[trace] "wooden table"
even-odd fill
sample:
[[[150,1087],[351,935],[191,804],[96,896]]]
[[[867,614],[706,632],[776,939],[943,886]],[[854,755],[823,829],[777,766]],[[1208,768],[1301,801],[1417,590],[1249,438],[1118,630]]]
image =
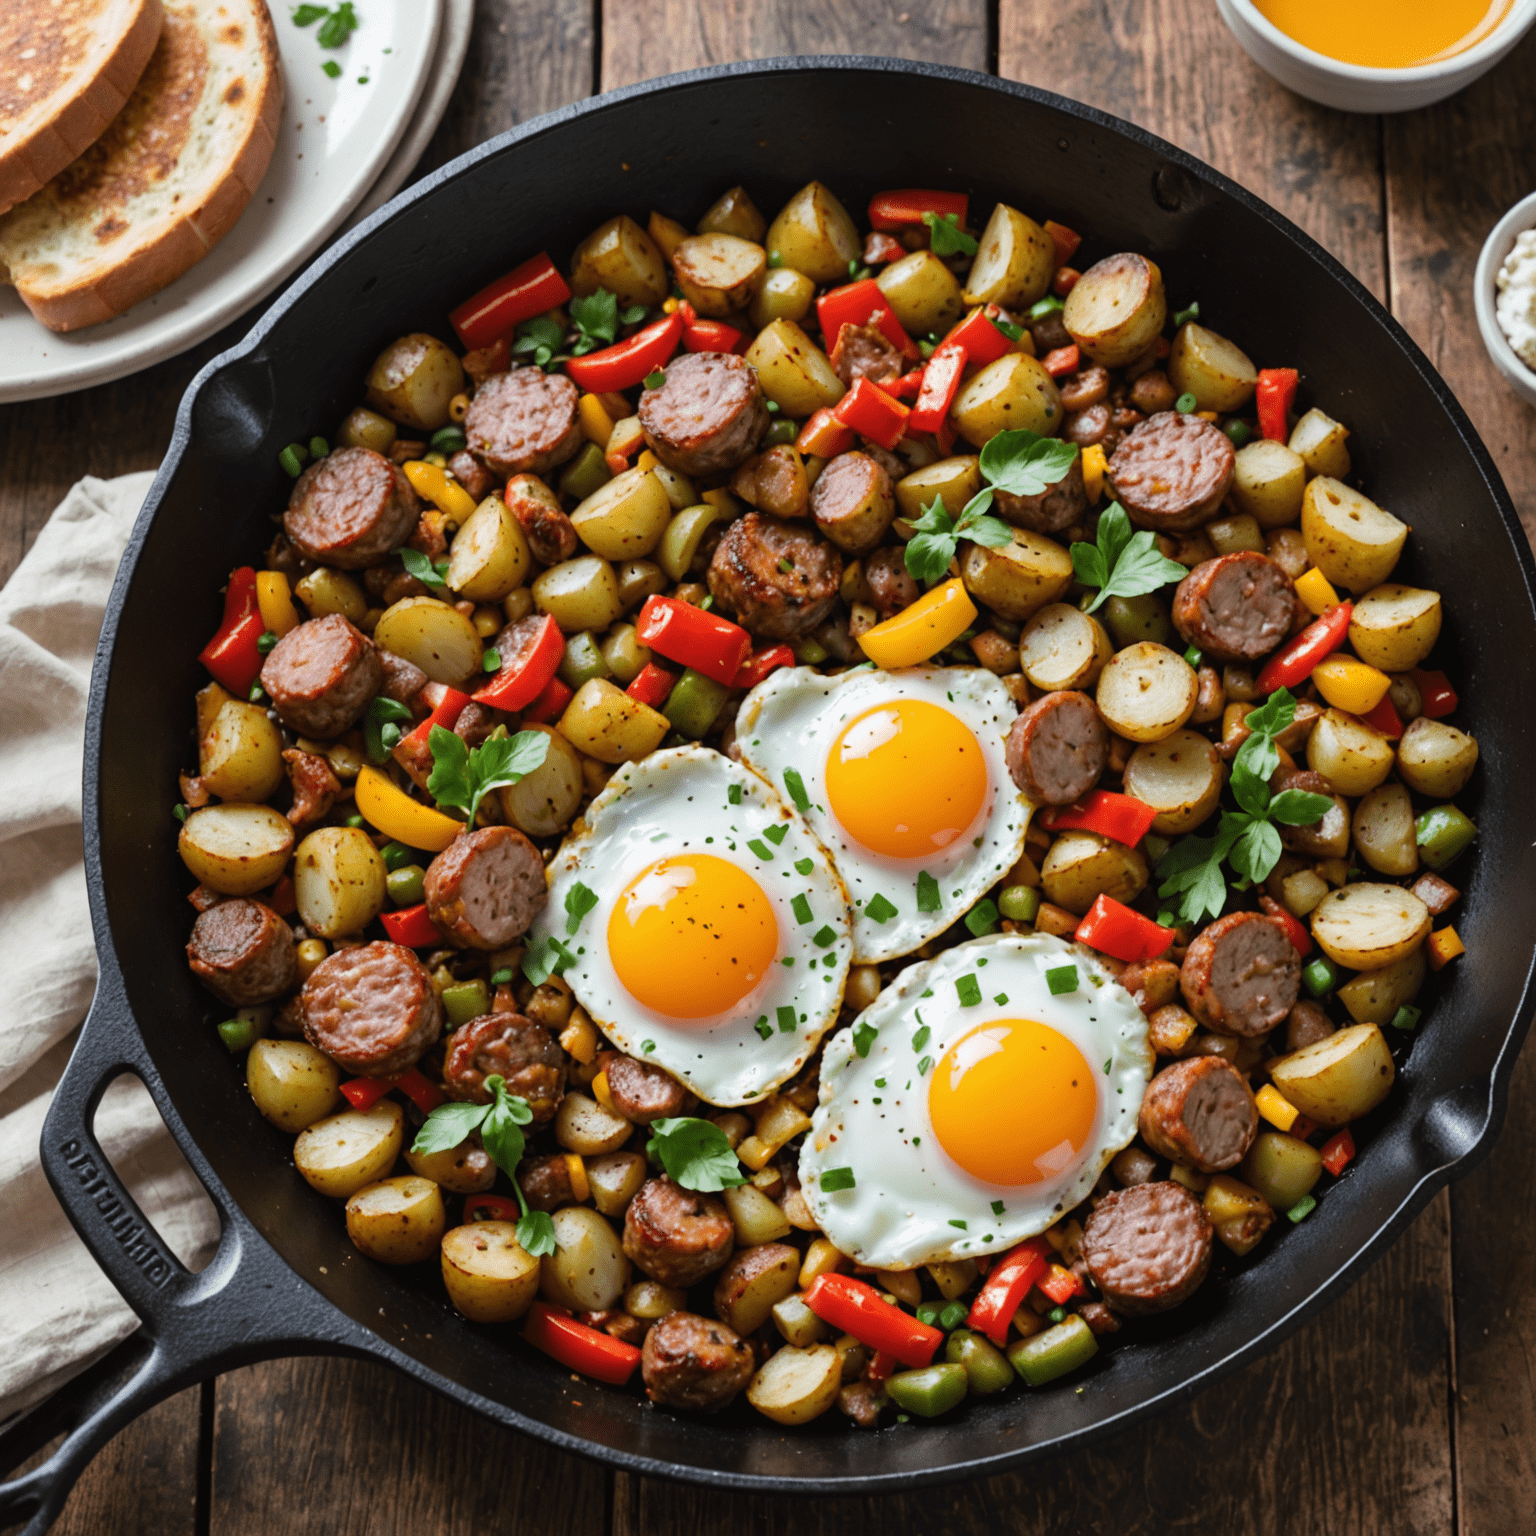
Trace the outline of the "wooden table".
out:
[[[1271,1356],[1186,1405],[1107,1444],[1028,1472],[900,1499],[793,1501],[711,1494],[607,1471],[500,1431],[383,1368],[341,1361],[287,1361],[246,1369],[182,1394],[124,1432],[83,1479],[57,1529],[69,1536],[266,1536],[277,1530],[344,1536],[481,1536],[486,1531],[628,1536],[725,1530],[831,1536],[877,1522],[921,1536],[1004,1530],[1087,1532],[1499,1533],[1532,1528],[1536,1486],[1536,1056],[1529,1050],[1515,1075],[1507,1126],[1489,1161],[1433,1204],[1350,1293]],[[1398,118],[1347,116],[1292,98],[1249,62],[1219,22],[1212,0],[740,0],[480,0],[470,60],[423,171],[528,117],[591,93],[697,65],[780,54],[833,52],[902,55],[992,71],[1076,97],[1148,127],[1230,174],[1311,232],[1394,310],[1460,396],[1501,468],[1529,532],[1536,534],[1536,416],[1500,383],[1478,340],[1470,292],[1480,242],[1500,214],[1536,182],[1536,35],[1470,91],[1438,108]],[[72,480],[154,466],[168,443],[178,398],[198,367],[245,329],[242,323],[194,352],[117,385],[0,411],[0,579],[10,571]]]

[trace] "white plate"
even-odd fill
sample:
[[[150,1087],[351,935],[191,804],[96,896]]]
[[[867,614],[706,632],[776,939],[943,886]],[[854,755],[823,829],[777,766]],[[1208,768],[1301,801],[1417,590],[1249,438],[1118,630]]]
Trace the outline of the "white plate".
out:
[[[159,293],[112,321],[58,336],[36,322],[11,288],[0,288],[0,402],[39,398],[114,380],[181,352],[216,331],[282,282],[351,216],[380,175],[405,132],[434,64],[445,0],[353,0],[361,23],[342,50],[321,50],[315,27],[296,28],[285,0],[271,4],[285,76],[286,100],[278,143],[266,176],[234,229],[203,261]],[[341,64],[344,73],[332,81],[321,68],[328,59]]]

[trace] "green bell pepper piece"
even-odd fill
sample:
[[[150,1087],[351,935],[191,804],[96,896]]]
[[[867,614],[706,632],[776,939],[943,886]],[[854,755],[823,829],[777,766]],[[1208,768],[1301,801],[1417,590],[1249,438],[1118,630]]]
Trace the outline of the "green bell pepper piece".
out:
[[[705,676],[691,668],[686,668],[674,685],[662,709],[662,713],[680,735],[695,740],[703,739],[717,719],[729,693],[727,686]]]
[[[983,1336],[968,1329],[957,1328],[949,1335],[945,1351],[946,1361],[964,1366],[970,1392],[979,1396],[989,1395],[1003,1389],[1013,1381],[1015,1374],[1004,1353]]]
[[[1041,1386],[1079,1367],[1098,1351],[1097,1337],[1079,1314],[1072,1314],[1064,1321],[1030,1338],[1017,1341],[1007,1349],[1007,1358],[1019,1375],[1031,1386]]]
[[[942,1363],[895,1373],[884,1384],[893,1402],[900,1408],[923,1417],[935,1417],[957,1406],[965,1397],[968,1389],[968,1374],[964,1365],[957,1363]]]
[[[1434,872],[1445,869],[1465,850],[1478,833],[1475,824],[1453,804],[1432,807],[1418,818],[1416,825],[1416,839],[1423,863]]]
[[[485,981],[479,978],[447,986],[441,995],[444,1010],[451,1025],[457,1028],[490,1011],[490,992]]]

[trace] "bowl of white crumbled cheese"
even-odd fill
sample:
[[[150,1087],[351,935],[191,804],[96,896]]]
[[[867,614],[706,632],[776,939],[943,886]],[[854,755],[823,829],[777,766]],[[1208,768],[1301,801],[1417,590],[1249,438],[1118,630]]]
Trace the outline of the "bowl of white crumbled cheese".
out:
[[[1511,208],[1490,233],[1482,249],[1475,274],[1475,305],[1479,327],[1486,347],[1497,368],[1525,400],[1536,406],[1536,192]]]

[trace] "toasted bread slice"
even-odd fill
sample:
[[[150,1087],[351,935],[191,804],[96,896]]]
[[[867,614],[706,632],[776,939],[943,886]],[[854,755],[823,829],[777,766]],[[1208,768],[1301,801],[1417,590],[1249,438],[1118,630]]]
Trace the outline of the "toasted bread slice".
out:
[[[149,62],[162,27],[162,0],[0,0],[0,214],[30,197],[85,151],[122,109]]]
[[[283,86],[276,40],[264,0],[163,0],[164,24],[159,43],[130,100],[94,145],[29,200],[0,218],[0,268],[39,321],[54,331],[68,331],[113,318],[168,284],[200,260],[234,225],[265,173],[273,151],[282,106]]]

